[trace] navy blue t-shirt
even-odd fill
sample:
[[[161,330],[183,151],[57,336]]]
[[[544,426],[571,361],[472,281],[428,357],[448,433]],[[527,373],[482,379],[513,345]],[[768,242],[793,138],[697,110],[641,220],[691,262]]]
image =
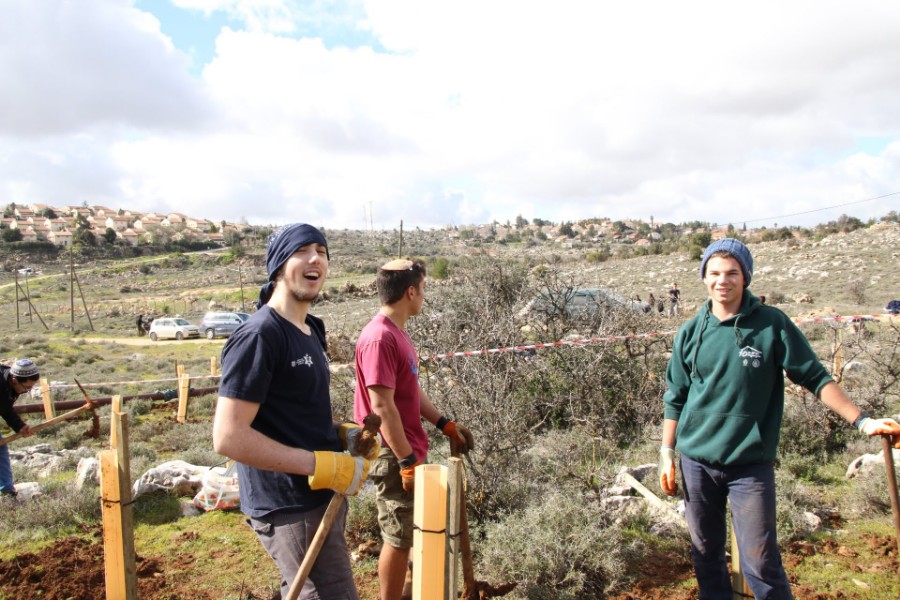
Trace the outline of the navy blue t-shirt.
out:
[[[333,425],[329,388],[330,376],[326,352],[324,323],[316,317],[308,314],[306,322],[311,327],[311,335],[307,335],[268,306],[264,306],[235,331],[225,344],[222,355],[222,375],[219,388],[219,396],[259,403],[260,407],[251,427],[261,433],[283,444],[312,451],[320,450],[341,451],[341,445]],[[307,476],[262,470],[238,463],[238,470],[241,511],[252,517],[261,517],[275,510],[308,511],[328,502],[333,494],[330,490],[310,490]]]

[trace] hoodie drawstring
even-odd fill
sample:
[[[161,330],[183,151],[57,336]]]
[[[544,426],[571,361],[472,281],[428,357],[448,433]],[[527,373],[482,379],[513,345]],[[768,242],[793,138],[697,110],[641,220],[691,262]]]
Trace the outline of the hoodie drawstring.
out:
[[[697,358],[702,341],[703,334],[708,324],[710,312],[708,308],[704,311],[702,322],[697,334],[697,342],[693,351],[691,359],[691,379],[699,379],[700,375],[697,369]],[[738,313],[735,317],[733,329],[736,345],[739,351],[743,346],[743,337],[738,325],[743,313]]]
[[[697,342],[693,351],[691,361],[691,379],[699,379],[699,374],[697,370],[697,358],[699,349],[702,342],[702,336],[709,319],[709,309],[707,308],[704,312],[703,319],[697,335]]]

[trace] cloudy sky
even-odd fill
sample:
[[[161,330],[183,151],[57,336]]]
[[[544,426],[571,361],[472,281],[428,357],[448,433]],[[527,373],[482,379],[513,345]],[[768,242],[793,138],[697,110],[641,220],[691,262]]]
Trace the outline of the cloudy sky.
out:
[[[810,225],[848,214],[866,220],[900,208],[900,3],[868,0],[845,1],[493,0],[0,0],[0,203],[94,204],[264,224],[304,221],[332,228],[350,228],[439,227],[538,217],[556,222],[592,217],[766,225]]]

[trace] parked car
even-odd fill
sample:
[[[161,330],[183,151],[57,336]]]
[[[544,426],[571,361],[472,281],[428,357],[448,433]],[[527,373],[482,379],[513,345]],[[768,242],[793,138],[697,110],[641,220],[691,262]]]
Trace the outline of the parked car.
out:
[[[249,318],[250,314],[239,312],[207,312],[204,316],[199,325],[199,329],[206,337],[211,340],[217,337],[228,337],[245,321]]]
[[[528,303],[520,313],[519,317],[537,316],[546,319],[564,315],[569,318],[586,318],[593,315],[614,310],[624,310],[636,313],[650,313],[650,305],[646,302],[628,299],[613,290],[606,288],[586,288],[584,289],[567,289],[556,293],[552,293],[546,290]]]
[[[154,341],[167,338],[181,340],[187,338],[200,338],[199,328],[195,325],[190,324],[185,318],[155,318],[152,322],[149,331],[149,337]]]

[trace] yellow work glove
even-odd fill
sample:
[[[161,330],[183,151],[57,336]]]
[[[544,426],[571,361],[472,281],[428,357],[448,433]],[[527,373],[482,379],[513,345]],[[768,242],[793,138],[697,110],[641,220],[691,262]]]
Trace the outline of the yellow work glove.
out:
[[[465,427],[456,423],[455,421],[446,421],[441,428],[442,433],[449,438],[454,439],[458,442],[458,449],[461,454],[466,454],[475,447],[474,439],[470,431]]]
[[[668,447],[661,447],[658,468],[659,481],[663,492],[670,496],[674,496],[678,490],[676,478],[676,458],[675,449]]]
[[[378,455],[381,448],[378,434],[374,434],[363,439],[363,429],[355,423],[344,423],[339,426],[338,431],[339,437],[342,443],[342,447],[346,450],[353,456],[361,456],[369,460],[374,460]]]
[[[355,457],[341,453],[326,451],[315,451],[315,467],[313,475],[309,476],[309,485],[312,490],[331,489],[339,493],[350,496],[357,494],[368,474],[370,465],[369,461],[362,457]]]
[[[891,418],[877,419],[866,416],[863,416],[858,425],[858,430],[868,436],[885,435],[891,436],[891,441],[895,448],[900,448],[900,423]]]

